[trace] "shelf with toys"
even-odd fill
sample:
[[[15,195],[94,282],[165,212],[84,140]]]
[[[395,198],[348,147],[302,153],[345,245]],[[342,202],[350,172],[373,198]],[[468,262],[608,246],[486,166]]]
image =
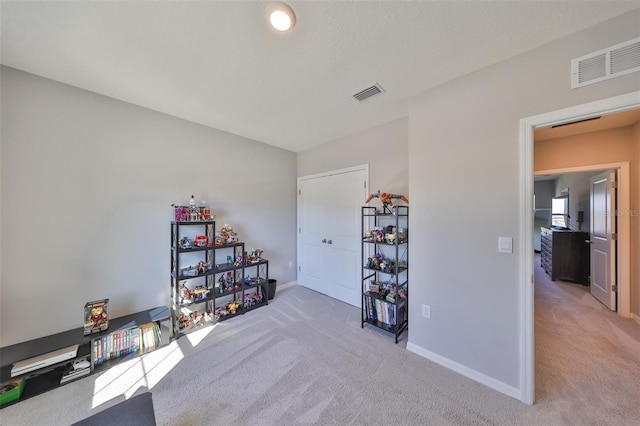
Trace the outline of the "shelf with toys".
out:
[[[370,206],[362,206],[362,322],[360,326],[371,325],[393,334],[397,344],[401,334],[408,328],[408,234],[409,207],[403,205],[393,206],[389,197],[399,198],[408,203],[407,197],[390,194],[385,198],[384,193],[380,200],[384,203],[382,209]]]
[[[175,220],[171,222],[171,257],[172,261],[171,274],[171,282],[173,333],[176,338],[202,326],[231,318],[267,304],[268,261],[262,258],[262,250],[258,248],[246,253],[244,242],[239,241],[237,234],[231,226],[225,224],[216,232],[214,217],[206,206],[196,211],[193,200],[189,206],[174,206]]]
[[[174,212],[175,220],[171,222],[171,301],[172,333],[174,337],[189,330],[214,322],[213,311],[213,279],[215,272],[212,267],[215,232],[215,221],[210,209],[206,206],[196,207],[195,197],[192,195],[188,206],[174,206]]]
[[[220,322],[242,314],[261,306],[267,305],[268,261],[262,258],[262,249],[255,249],[250,252],[245,252],[245,244],[237,240],[236,234],[229,225],[225,225],[216,236],[216,246],[214,252],[214,259],[219,259],[225,263],[214,262],[214,270],[217,277],[214,290],[214,308],[215,318]]]

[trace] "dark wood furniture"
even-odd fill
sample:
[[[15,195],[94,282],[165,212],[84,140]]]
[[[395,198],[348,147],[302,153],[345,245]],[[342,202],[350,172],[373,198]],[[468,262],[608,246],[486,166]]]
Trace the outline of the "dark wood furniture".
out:
[[[586,285],[589,285],[590,268],[590,259],[589,244],[585,241],[589,239],[589,233],[581,231],[576,231],[541,227],[541,264],[544,270],[550,275],[552,280],[560,279],[574,282]]]

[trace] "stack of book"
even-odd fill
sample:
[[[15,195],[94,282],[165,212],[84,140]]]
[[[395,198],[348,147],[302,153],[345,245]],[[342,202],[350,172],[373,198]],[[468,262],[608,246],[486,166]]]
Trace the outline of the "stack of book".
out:
[[[93,340],[92,347],[92,357],[94,365],[98,366],[109,360],[122,357],[132,353],[147,352],[156,348],[160,341],[160,330],[159,325],[155,322],[151,322],[137,327],[116,331],[107,335]]]
[[[400,308],[400,315],[398,315],[397,308],[395,303],[390,303],[385,300],[380,299],[377,294],[373,293],[365,294],[365,307],[366,319],[369,321],[377,321],[385,324],[389,326],[394,326],[398,324],[398,320],[402,321],[404,317],[404,302],[397,307]]]

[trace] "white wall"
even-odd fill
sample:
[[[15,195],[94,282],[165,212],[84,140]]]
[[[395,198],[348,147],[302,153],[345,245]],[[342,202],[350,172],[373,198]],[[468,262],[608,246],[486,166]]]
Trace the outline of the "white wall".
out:
[[[227,223],[235,227],[247,248],[261,247],[270,261],[270,276],[284,282],[295,280],[295,268],[289,268],[288,261],[296,262],[296,154],[290,152],[18,71],[4,66],[1,70],[2,145],[1,150],[1,272],[0,333],[2,346],[81,326],[84,302],[105,297],[110,298],[110,314],[115,316],[170,303],[170,237],[171,203],[186,203],[191,194],[207,201],[217,215],[217,228]]]
[[[570,59],[640,36],[640,11],[635,11],[433,89],[416,98],[409,116],[409,179],[412,209],[410,250],[412,262],[420,262],[421,268],[411,268],[409,347],[419,353],[510,395],[520,397],[522,389],[520,381],[520,322],[523,317],[520,307],[521,275],[519,249],[522,193],[520,183],[523,171],[519,165],[519,119],[534,115],[638,90],[640,83],[637,73],[574,90],[570,90]],[[497,253],[498,236],[514,237],[514,254]],[[431,320],[421,317],[421,304],[431,305]]]
[[[545,227],[549,226],[551,207],[551,201],[555,194],[554,180],[534,181],[535,209],[533,231],[533,236],[534,250],[539,251],[541,250],[541,227]]]
[[[551,209],[551,201],[555,194],[555,181],[550,179],[551,180],[546,180],[534,182],[535,208],[538,209]]]
[[[365,164],[369,164],[370,176],[370,192],[383,191],[408,195],[408,118],[403,118],[320,146],[303,152],[298,153],[298,165],[297,172],[299,177]]]
[[[581,227],[583,231],[589,232],[590,222],[590,178],[595,175],[599,174],[600,172],[589,171],[585,172],[569,173],[560,175],[556,181],[555,190],[555,195],[561,195],[561,191],[567,188],[569,189],[569,224],[571,229],[578,230],[578,211],[584,211],[584,221]]]

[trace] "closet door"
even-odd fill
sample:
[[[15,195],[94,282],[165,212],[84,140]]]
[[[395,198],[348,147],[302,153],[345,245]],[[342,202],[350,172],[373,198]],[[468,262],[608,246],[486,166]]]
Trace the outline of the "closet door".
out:
[[[328,186],[326,179],[316,178],[300,182],[298,190],[298,283],[315,291],[327,294],[327,280],[325,276],[325,271],[329,264],[326,251],[326,240],[327,218],[329,207],[325,200]]]
[[[338,171],[324,175],[299,179],[298,228],[299,233],[298,248],[298,283],[309,288],[360,308],[361,301],[360,278],[360,208],[363,204],[367,194],[366,186],[368,172],[366,167],[354,170]]]

